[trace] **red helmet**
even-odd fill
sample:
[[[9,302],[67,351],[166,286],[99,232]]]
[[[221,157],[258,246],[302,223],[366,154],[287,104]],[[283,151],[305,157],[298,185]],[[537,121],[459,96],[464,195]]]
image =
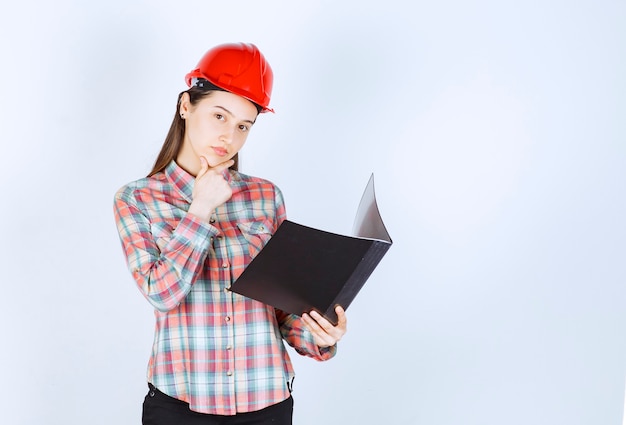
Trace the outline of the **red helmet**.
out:
[[[261,112],[275,112],[269,106],[270,99],[273,83],[273,73],[271,67],[257,47],[253,44],[237,43],[230,43],[216,46],[206,52],[195,69],[187,74],[185,78],[187,85],[191,87],[193,78],[204,78],[216,86],[245,98],[259,105],[263,108]]]

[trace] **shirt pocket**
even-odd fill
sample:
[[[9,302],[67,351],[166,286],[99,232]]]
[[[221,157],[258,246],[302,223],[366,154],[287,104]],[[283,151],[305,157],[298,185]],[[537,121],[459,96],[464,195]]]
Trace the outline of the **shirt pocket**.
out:
[[[273,232],[272,222],[268,220],[258,220],[260,221],[238,222],[237,226],[242,235],[245,239],[248,245],[248,252],[251,258],[254,258],[262,249],[272,236]]]

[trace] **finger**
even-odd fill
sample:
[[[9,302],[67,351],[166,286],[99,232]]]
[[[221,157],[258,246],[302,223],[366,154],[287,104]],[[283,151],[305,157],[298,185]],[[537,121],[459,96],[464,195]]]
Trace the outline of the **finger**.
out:
[[[221,174],[223,171],[227,169],[234,164],[234,159],[233,161],[232,159],[216,165],[212,167],[210,167],[210,170],[214,171]]]
[[[302,316],[302,318],[305,323],[305,324],[311,333],[321,334],[326,332],[324,331],[316,320],[312,318],[310,314],[304,313]]]
[[[316,344],[321,347],[325,347],[334,345],[336,343],[336,339],[324,331],[318,324],[315,320],[305,313],[302,317],[305,327],[312,335]]]
[[[311,311],[310,315],[322,329],[328,333],[332,332],[334,328],[333,324],[316,311]]]
[[[337,313],[338,321],[337,326],[343,329],[346,329],[347,325],[347,318],[345,312],[345,310],[339,305],[338,304],[335,308],[336,315]]]
[[[209,165],[207,160],[205,157],[201,156],[200,159],[201,168],[196,177],[197,178],[198,178],[204,175],[208,171],[209,167]]]
[[[317,335],[319,339],[324,341],[326,345],[333,345],[341,339],[345,333],[345,328],[335,326],[321,315],[313,310],[309,316],[310,323],[309,326],[313,328],[313,332]]]

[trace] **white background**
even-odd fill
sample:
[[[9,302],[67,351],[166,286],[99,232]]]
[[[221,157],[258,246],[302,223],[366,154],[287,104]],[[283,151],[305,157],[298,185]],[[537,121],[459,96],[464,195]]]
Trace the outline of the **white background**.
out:
[[[349,330],[332,362],[322,363],[293,356],[298,375],[295,384],[295,423],[472,425],[557,424],[617,424],[622,421],[626,364],[626,197],[626,3],[617,0],[443,1],[144,1],[114,0],[95,2],[61,0],[5,2],[0,6],[0,133],[2,142],[0,280],[3,295],[0,310],[0,421],[4,424],[139,424],[153,325],[152,310],[136,288],[125,265],[112,214],[112,196],[121,185],[146,175],[165,137],[185,75],[208,48],[225,41],[255,42],[276,71],[272,113],[259,118],[243,152],[243,171],[273,180],[285,193],[290,220],[328,230],[349,234],[359,198],[372,171],[375,175],[378,204],[394,244],[348,311]]]

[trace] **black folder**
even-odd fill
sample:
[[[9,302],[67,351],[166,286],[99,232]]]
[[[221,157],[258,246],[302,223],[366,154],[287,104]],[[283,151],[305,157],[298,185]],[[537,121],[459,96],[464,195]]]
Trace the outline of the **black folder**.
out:
[[[285,220],[265,246],[231,286],[232,291],[257,300],[289,313],[300,314],[315,310],[332,323],[337,325],[337,316],[334,310],[338,304],[347,309],[388,250],[392,243],[379,212],[374,191],[374,178],[372,174],[360,201],[351,237],[321,230]]]

